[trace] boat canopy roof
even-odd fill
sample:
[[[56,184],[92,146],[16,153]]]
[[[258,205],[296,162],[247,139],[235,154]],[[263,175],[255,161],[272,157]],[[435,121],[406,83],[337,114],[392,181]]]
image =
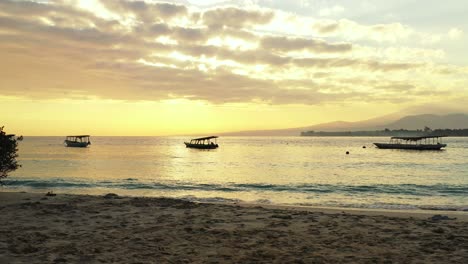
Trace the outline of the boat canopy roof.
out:
[[[391,137],[391,139],[400,139],[405,140],[416,141],[429,138],[436,138],[447,137],[447,135],[440,135],[436,136],[417,136],[401,137]]]
[[[207,137],[204,137],[191,139],[194,140],[207,140],[211,139],[218,138],[218,136],[211,136]]]
[[[70,137],[81,138],[90,137],[90,135],[70,135],[65,137]]]

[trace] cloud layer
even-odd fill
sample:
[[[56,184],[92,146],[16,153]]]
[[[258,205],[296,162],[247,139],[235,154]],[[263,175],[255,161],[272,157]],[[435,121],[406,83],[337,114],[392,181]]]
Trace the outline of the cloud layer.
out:
[[[114,0],[90,1],[95,5],[87,6],[79,1],[62,0],[47,3],[23,1],[0,1],[0,70],[3,74],[0,83],[0,95],[37,98],[97,98],[127,100],[151,100],[178,99],[201,100],[217,104],[230,103],[311,104],[342,102],[377,101],[398,102],[414,100],[423,97],[449,96],[465,89],[467,82],[466,68],[441,64],[444,52],[433,48],[395,45],[401,41],[416,38],[423,40],[428,36],[400,23],[364,25],[346,19],[336,20],[296,16],[283,11],[255,6],[219,6],[204,9],[175,3]],[[446,39],[461,39],[461,29],[451,28]],[[323,16],[341,13],[343,8],[331,7],[328,13],[324,11]]]

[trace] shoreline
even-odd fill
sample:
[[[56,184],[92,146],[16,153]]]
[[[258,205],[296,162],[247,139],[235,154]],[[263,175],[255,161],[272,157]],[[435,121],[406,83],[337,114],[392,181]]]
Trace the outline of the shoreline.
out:
[[[381,216],[405,218],[426,219],[435,215],[444,215],[452,218],[456,217],[455,221],[468,222],[468,212],[464,211],[456,211],[434,210],[430,210],[416,209],[418,210],[408,209],[397,210],[389,209],[377,209],[359,208],[337,207],[308,206],[275,205],[271,204],[267,205],[263,204],[247,203],[239,203],[238,205],[246,207],[254,207],[259,206],[268,209],[278,209],[294,211],[301,211],[316,212],[330,214],[336,214],[343,213],[353,215],[376,216]]]
[[[125,194],[115,192],[120,197],[134,198],[165,199],[165,198],[179,200],[201,204],[211,204],[232,206],[253,207],[261,207],[269,209],[277,209],[298,211],[302,211],[334,213],[343,213],[365,215],[380,215],[400,217],[412,217],[422,219],[434,215],[440,214],[447,215],[451,217],[456,217],[458,221],[463,221],[468,222],[468,210],[414,209],[398,209],[376,208],[354,207],[337,207],[314,205],[281,204],[271,203],[261,203],[241,201],[235,201],[227,198],[225,201],[214,201],[217,199],[205,198],[196,199],[180,197],[166,196],[153,196]],[[5,191],[0,189],[0,193],[21,193],[33,196],[39,195],[43,195],[51,189],[32,189],[24,191],[25,190],[7,190]],[[81,193],[82,192],[72,193],[57,191],[56,195],[79,196],[86,196],[101,197],[106,194],[114,192]]]
[[[417,261],[427,263],[466,263],[468,259],[468,228],[466,224],[466,212],[399,212],[327,208],[294,207],[273,205],[243,204],[196,203],[178,199],[166,198],[118,196],[110,194],[102,196],[64,194],[48,197],[44,193],[0,192],[0,234],[0,263],[7,263],[62,263],[76,262],[95,263],[201,263],[212,262],[241,263],[246,262],[275,263],[382,262],[387,261],[404,263]]]
[[[380,215],[392,217],[415,218],[424,219],[434,215],[446,215],[452,218],[456,217],[458,221],[468,222],[468,211],[446,210],[442,210],[436,209],[432,210],[428,209],[397,209],[375,208],[349,207],[332,207],[326,206],[304,205],[284,204],[266,203],[262,203],[239,201],[232,201],[228,199],[225,201],[212,201],[204,199],[199,200],[187,199],[182,197],[160,196],[151,196],[124,194],[116,193],[120,197],[128,198],[169,199],[180,200],[188,202],[192,202],[198,204],[210,204],[247,207],[260,207],[268,209],[276,209],[296,211],[300,211],[319,212],[332,214],[337,213],[343,213],[359,215]],[[46,194],[47,190],[27,191],[13,191],[9,190],[5,191],[0,190],[0,198],[2,193],[13,194],[24,194],[31,197],[42,196]],[[110,192],[94,193],[90,194],[59,192],[54,193],[61,196],[82,196],[101,197]],[[0,204],[4,202],[0,200]]]

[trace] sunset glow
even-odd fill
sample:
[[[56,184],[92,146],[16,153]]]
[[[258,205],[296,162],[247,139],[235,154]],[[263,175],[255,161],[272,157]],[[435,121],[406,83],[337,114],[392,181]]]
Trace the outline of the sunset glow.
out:
[[[3,107],[2,123],[12,132],[28,135],[58,135],[78,133],[89,133],[95,135],[162,135],[201,134],[233,131],[298,127],[337,120],[354,121],[368,119],[410,109],[418,109],[417,113],[434,113],[436,107],[447,112],[468,112],[468,64],[466,60],[468,21],[463,12],[466,1],[451,1],[449,6],[439,6],[439,2],[381,1],[242,1],[225,3],[221,1],[141,1],[107,0],[16,1],[4,0],[0,2],[0,102]]]

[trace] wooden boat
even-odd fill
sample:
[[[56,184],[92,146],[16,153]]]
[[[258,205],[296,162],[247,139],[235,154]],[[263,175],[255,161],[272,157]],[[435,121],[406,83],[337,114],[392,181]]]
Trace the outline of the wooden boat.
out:
[[[443,135],[444,136],[429,136],[407,137],[391,137],[390,142],[388,143],[374,143],[378,148],[383,149],[399,149],[422,150],[439,150],[447,145],[442,143],[442,138],[447,136]]]
[[[79,147],[84,148],[91,144],[90,139],[89,140],[90,135],[76,135],[72,136],[66,136],[66,141],[65,139],[64,144],[68,147]]]
[[[219,146],[216,141],[217,136],[208,136],[210,137],[206,137],[191,139],[191,141],[189,142],[184,142],[187,148],[207,149],[215,149],[219,147]],[[211,140],[214,139],[214,142]]]

